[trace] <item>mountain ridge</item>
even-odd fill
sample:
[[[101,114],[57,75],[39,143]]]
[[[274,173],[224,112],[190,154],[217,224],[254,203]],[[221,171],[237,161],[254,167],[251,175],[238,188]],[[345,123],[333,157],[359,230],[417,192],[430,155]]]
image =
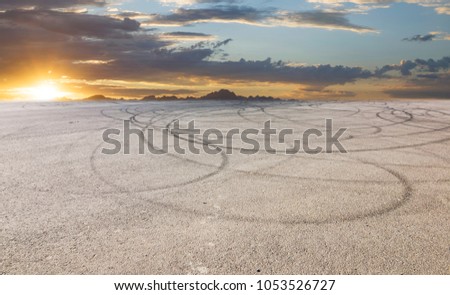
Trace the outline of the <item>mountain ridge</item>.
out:
[[[254,96],[244,96],[238,95],[234,92],[230,90],[226,89],[219,89],[221,90],[211,92],[205,95],[198,97],[190,96],[182,97],[174,96],[176,95],[166,96],[167,95],[159,96],[151,95],[145,96],[139,99],[131,99],[129,100],[146,101],[165,101],[188,100],[193,100],[197,101],[202,100],[212,100],[216,101],[231,100],[280,100],[280,98],[275,98],[271,96],[262,96],[258,95]],[[100,94],[96,94],[85,98],[80,99],[83,101],[111,101],[126,100],[123,98],[118,98],[108,97],[104,95]],[[67,97],[62,99],[67,100]]]

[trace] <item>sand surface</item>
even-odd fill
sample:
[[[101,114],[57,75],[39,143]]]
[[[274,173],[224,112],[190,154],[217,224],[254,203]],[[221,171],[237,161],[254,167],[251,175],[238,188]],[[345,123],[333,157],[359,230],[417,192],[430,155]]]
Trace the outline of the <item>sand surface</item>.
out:
[[[450,101],[338,102],[203,102],[0,103],[0,250],[0,273],[7,274],[418,274],[450,274]],[[254,155],[244,155],[237,152],[242,145],[238,142],[233,153],[199,154],[138,155],[133,148],[131,155],[103,155],[102,133],[107,128],[122,128],[123,120],[131,120],[134,128],[159,130],[179,119],[183,124],[195,119],[199,129],[214,128],[226,131],[232,128],[262,128],[264,122],[270,119],[276,128],[291,128],[300,133],[309,128],[324,130],[325,118],[332,118],[334,128],[347,127],[341,142],[349,153],[334,153],[284,155],[282,145],[276,145],[276,154],[270,154],[262,150]],[[312,143],[323,144],[319,139]]]

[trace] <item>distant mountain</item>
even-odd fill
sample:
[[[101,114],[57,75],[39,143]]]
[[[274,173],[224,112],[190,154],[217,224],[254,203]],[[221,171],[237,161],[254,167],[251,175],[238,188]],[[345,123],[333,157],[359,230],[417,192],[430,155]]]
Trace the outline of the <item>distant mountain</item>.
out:
[[[104,96],[105,95],[96,94],[98,95],[94,95],[83,99],[85,101],[106,101],[115,100],[113,101],[117,100],[117,99]]]
[[[162,96],[158,97],[154,95],[149,95],[141,99],[144,101],[162,101],[185,100],[254,100],[265,101],[280,100],[279,98],[275,98],[270,96],[258,96],[260,95],[246,97],[237,94],[227,89],[220,89],[222,90],[212,92],[203,96],[199,97],[187,96],[188,97],[166,96]]]
[[[235,93],[229,90],[225,89],[221,89],[221,90],[210,93],[204,96],[200,97],[201,100],[241,100],[246,99],[245,97],[236,95]]]
[[[224,89],[220,89],[222,90],[212,92],[203,96],[199,97],[187,96],[188,97],[166,96],[167,95],[162,96],[148,95],[139,100],[142,101],[165,101],[188,100],[219,100],[223,101],[232,100],[236,101],[237,100],[262,100],[266,101],[271,100],[279,100],[278,98],[274,98],[270,96],[251,96],[247,97],[238,95],[230,90]],[[82,99],[84,101],[109,101],[113,100],[115,101],[120,100],[113,98],[105,96],[98,94]],[[123,98],[119,99],[123,101]]]

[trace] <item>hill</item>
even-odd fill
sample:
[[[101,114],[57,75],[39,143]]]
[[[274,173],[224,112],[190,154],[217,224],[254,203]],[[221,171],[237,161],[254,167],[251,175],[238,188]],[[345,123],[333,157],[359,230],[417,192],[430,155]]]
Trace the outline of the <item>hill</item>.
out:
[[[199,97],[187,96],[188,97],[166,96],[167,95],[161,96],[149,95],[137,100],[144,101],[165,101],[188,100],[219,100],[223,101],[234,100],[232,101],[241,100],[263,100],[267,101],[272,100],[279,100],[278,98],[274,98],[270,96],[251,96],[247,97],[239,95],[227,89],[220,89],[222,90],[212,92],[203,96]],[[113,100],[115,101],[120,100],[113,98],[109,97],[99,94],[82,99],[84,101],[109,101]],[[123,98],[119,99],[123,101]]]

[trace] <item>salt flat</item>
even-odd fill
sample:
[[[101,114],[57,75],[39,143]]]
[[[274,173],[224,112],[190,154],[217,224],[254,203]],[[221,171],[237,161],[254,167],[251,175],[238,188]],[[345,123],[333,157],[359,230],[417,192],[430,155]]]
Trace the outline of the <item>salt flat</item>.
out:
[[[450,274],[450,101],[411,101],[345,102],[281,101],[259,102],[221,101],[26,103],[0,103],[0,174],[0,273],[7,274],[418,274]],[[349,128],[341,138],[347,153],[333,152],[313,155],[302,152],[286,156],[280,144],[275,144],[276,152],[272,154],[262,150],[252,155],[239,154],[240,142],[230,154],[224,148],[218,154],[181,155],[172,151],[165,155],[137,154],[134,149],[131,154],[104,155],[101,150],[108,145],[102,141],[102,132],[108,128],[123,129],[123,120],[131,120],[133,128],[161,130],[179,120],[183,125],[194,119],[199,129],[216,128],[225,132],[232,128],[262,128],[265,121],[270,120],[275,128],[290,128],[300,133],[310,128],[324,129],[326,117],[332,119],[334,128]],[[189,143],[181,135],[182,145]],[[318,139],[313,144],[324,144]]]

